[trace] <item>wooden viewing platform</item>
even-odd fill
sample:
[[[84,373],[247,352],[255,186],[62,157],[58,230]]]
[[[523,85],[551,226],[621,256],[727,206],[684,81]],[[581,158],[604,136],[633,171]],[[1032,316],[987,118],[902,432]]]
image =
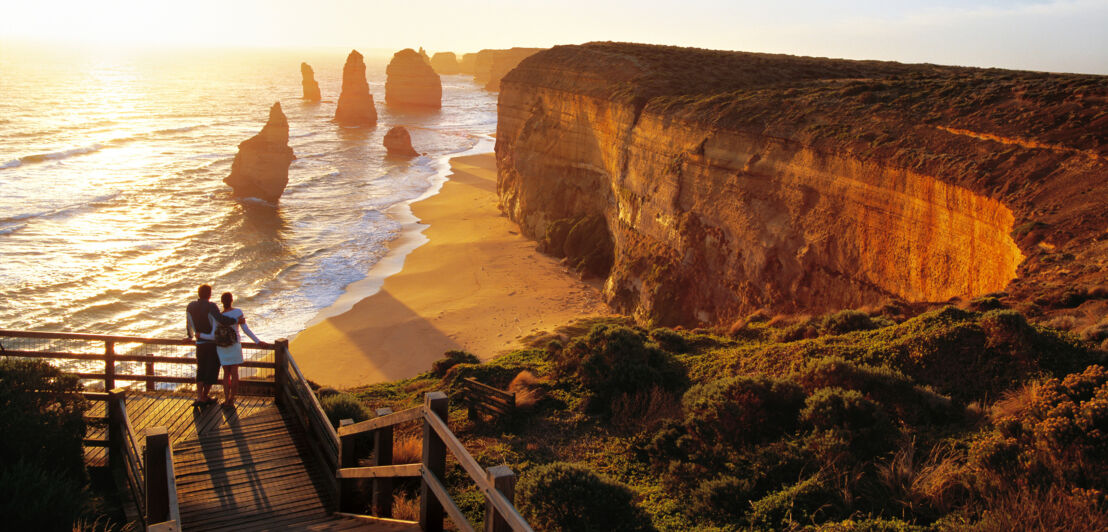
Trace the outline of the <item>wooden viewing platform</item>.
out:
[[[172,385],[193,380],[179,367],[195,367],[191,341],[131,337],[0,330],[0,356],[82,362],[86,367],[66,370],[85,379],[102,382],[106,391],[84,393],[94,403],[87,416],[94,421],[86,438],[86,459],[90,466],[108,466],[117,476],[130,518],[147,530],[300,530],[441,531],[447,514],[457,530],[474,530],[443,485],[448,450],[487,497],[486,531],[531,530],[513,506],[514,474],[504,466],[482,469],[447,428],[447,396],[437,392],[428,394],[425,405],[398,413],[378,409],[379,417],[358,423],[346,419],[338,432],[332,427],[283,340],[269,347],[243,343],[247,361],[236,407],[191,407],[194,394],[172,389]],[[421,464],[391,465],[392,430],[395,424],[422,421],[424,447]],[[389,519],[392,514],[392,481],[399,476],[421,479],[419,522]],[[369,432],[376,443],[371,467],[357,467],[356,435]],[[103,371],[87,370],[103,361]],[[132,388],[116,387],[123,382],[133,382]]]

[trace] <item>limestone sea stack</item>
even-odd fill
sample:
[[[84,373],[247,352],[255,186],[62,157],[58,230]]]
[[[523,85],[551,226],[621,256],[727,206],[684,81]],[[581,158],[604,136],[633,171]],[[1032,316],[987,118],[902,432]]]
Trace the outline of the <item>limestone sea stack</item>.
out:
[[[428,62],[424,61],[420,54],[411,49],[404,49],[395,54],[387,67],[386,92],[386,102],[389,106],[436,109],[441,107],[442,88],[440,79]]]
[[[317,102],[321,100],[321,95],[319,87],[314,77],[314,72],[311,66],[306,63],[301,63],[303,94],[303,99]]]
[[[431,61],[431,60],[427,53],[423,47],[420,47],[418,52],[423,61],[430,65]]]
[[[344,66],[342,87],[335,115],[335,121],[341,125],[364,126],[375,126],[377,121],[377,114],[373,97],[369,90],[365,74],[366,69],[363,56],[354,49],[349,55]]]
[[[412,147],[410,135],[405,127],[398,126],[390,129],[385,136],[383,143],[387,150],[388,155],[396,156],[413,157],[421,155]]]
[[[225,183],[233,188],[233,196],[258,198],[271,203],[277,203],[288,183],[288,169],[295,157],[292,149],[288,146],[289,128],[287,120],[278,101],[271,107],[268,121],[259,134],[239,144],[239,150],[233,161],[230,175],[224,179]]]
[[[430,63],[435,72],[440,75],[453,75],[459,73],[459,65],[456,55],[452,52],[436,52],[431,58]]]
[[[458,63],[459,69],[459,73],[469,75],[475,75],[477,54],[475,53],[464,53]]]

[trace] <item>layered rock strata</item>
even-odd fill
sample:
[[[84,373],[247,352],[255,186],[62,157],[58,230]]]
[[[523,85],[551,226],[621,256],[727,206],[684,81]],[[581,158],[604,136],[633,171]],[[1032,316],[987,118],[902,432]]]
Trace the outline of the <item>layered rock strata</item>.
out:
[[[289,125],[278,101],[271,107],[268,120],[259,134],[239,144],[239,150],[232,163],[230,175],[224,179],[225,183],[233,188],[233,196],[258,198],[271,203],[277,203],[288,183],[288,170],[291,163],[295,158],[293,151],[288,145]]]
[[[406,49],[398,52],[394,55],[387,68],[386,91],[386,103],[390,106],[436,109],[441,107],[442,90],[441,81],[428,62],[412,49]]]
[[[319,87],[314,77],[314,72],[311,66],[306,63],[301,63],[301,69],[302,75],[303,99],[317,102],[321,100],[321,95]]]
[[[437,52],[430,58],[430,63],[435,72],[440,75],[454,75],[459,73],[459,64],[456,55],[452,52]]]
[[[335,121],[340,124],[354,126],[375,126],[377,121],[377,114],[373,97],[369,90],[365,74],[366,69],[363,56],[354,49],[349,55],[343,69],[343,75],[342,88],[336,110]]]
[[[383,142],[389,156],[412,157],[421,155],[412,147],[409,132],[403,126],[398,126],[390,129],[384,137]]]
[[[1067,286],[1096,285],[1108,280],[1098,265],[1108,258],[1103,206],[1108,199],[1108,115],[1103,114],[1108,78],[714,51],[614,43],[554,47],[525,60],[501,82],[496,151],[501,207],[528,235],[541,240],[573,223],[600,217],[592,242],[610,241],[611,266],[606,272],[605,292],[611,304],[647,323],[688,325],[726,323],[752,310],[819,311],[877,303],[890,298],[930,302],[1002,291],[1025,300],[1049,298]]]

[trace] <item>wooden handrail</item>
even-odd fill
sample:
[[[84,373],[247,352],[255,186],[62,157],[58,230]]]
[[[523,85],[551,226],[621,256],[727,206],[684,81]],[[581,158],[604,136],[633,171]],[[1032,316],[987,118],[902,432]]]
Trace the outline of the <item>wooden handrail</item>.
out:
[[[3,355],[27,358],[47,358],[104,361],[110,357],[104,354],[34,351],[6,349]],[[172,357],[147,354],[145,355],[113,355],[111,359],[117,362],[137,362],[188,365],[197,365],[196,357]],[[245,361],[239,364],[240,367],[268,369],[273,369],[277,366],[274,362],[256,361]]]
[[[183,339],[163,339],[133,336],[107,335],[80,333],[23,331],[0,329],[0,336],[47,339],[70,339],[94,341],[109,341],[117,343],[139,343],[155,345],[167,345],[190,346],[195,345],[195,341]],[[245,342],[241,344],[245,348],[276,350],[276,345],[261,346],[255,343]]]
[[[483,469],[453,433],[436,409],[446,412],[447,397],[439,392],[426,394],[424,405],[395,413],[387,409],[378,410],[378,417],[356,423],[346,420],[337,432],[340,439],[341,459],[335,473],[337,483],[351,482],[355,479],[373,478],[375,482],[391,482],[391,478],[417,476],[422,480],[420,522],[423,530],[440,531],[443,510],[460,530],[474,530],[466,519],[441,483],[443,474],[434,470],[445,466],[446,451],[452,454],[467,474],[485,496],[488,505],[486,520],[492,523],[490,530],[500,530],[507,527],[518,532],[534,532],[501,489],[511,495],[514,491],[514,474],[505,466]],[[355,444],[354,437],[368,432],[378,436],[387,433],[388,439],[379,438],[375,448],[375,464],[380,459],[381,443],[386,440],[391,454],[391,434],[393,426],[418,419],[424,421],[423,458],[420,464],[383,464],[367,467],[354,467],[354,456],[346,446]],[[351,494],[340,489],[341,512],[348,512],[349,508],[366,506],[354,500],[345,501]],[[391,516],[390,501],[375,501],[374,509],[379,517]],[[433,499],[438,506],[428,504]],[[385,461],[392,461],[389,454]]]
[[[424,411],[423,407],[416,407],[410,409],[358,422],[345,426],[339,428],[336,434],[340,437],[370,432],[385,427],[421,418]]]

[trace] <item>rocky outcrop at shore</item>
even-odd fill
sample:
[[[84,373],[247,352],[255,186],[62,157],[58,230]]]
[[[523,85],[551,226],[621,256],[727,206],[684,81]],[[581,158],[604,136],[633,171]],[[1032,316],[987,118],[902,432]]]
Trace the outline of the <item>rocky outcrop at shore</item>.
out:
[[[412,147],[409,132],[403,126],[398,126],[390,129],[383,139],[383,143],[387,150],[388,155],[392,156],[413,157],[421,155]]]
[[[529,57],[502,80],[496,150],[501,207],[528,235],[571,255],[563,239],[578,226],[573,262],[606,278],[605,294],[612,305],[646,323],[675,325],[724,324],[751,311],[814,312],[894,300],[937,301],[1006,291],[1012,299],[1040,306],[1065,305],[1060,294],[1105,284],[1108,277],[1097,265],[1108,259],[1108,239],[1103,238],[1103,207],[1108,201],[1108,141],[1092,133],[1108,127],[1101,102],[1108,96],[1108,77],[1068,75],[742,53],[614,43],[558,47]]]
[[[453,75],[459,73],[459,65],[456,55],[452,52],[437,52],[430,58],[430,63],[435,72],[440,75]]]
[[[314,72],[311,66],[306,63],[301,63],[303,94],[303,99],[317,102],[321,100],[321,95],[319,87],[314,77]]]
[[[259,134],[239,144],[239,150],[232,163],[230,175],[223,181],[232,188],[235,197],[255,197],[271,203],[277,203],[288,183],[288,170],[291,163],[295,158],[293,151],[288,145],[289,126],[279,102],[271,107],[268,121]]]
[[[442,90],[441,81],[428,62],[412,49],[405,49],[395,53],[387,68],[386,91],[386,103],[390,106],[436,109],[441,107]]]
[[[335,115],[335,122],[344,125],[369,126],[376,126],[377,114],[373,97],[369,90],[365,74],[366,69],[363,56],[354,49],[349,55],[343,69],[343,78],[342,87]]]

